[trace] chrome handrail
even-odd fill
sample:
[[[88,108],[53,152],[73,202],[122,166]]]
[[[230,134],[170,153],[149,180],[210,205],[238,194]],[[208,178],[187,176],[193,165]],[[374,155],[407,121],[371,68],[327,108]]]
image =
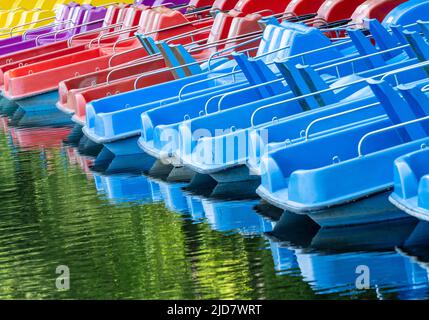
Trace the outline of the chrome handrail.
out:
[[[143,58],[143,62],[142,60],[136,61],[130,64],[127,64],[123,66],[121,66],[110,71],[107,77],[106,82],[109,83],[109,79],[111,75],[112,74],[117,71],[127,69],[128,67],[137,66],[144,63],[150,62],[153,58],[159,57],[163,54],[159,53],[156,53],[156,54],[148,56]],[[109,60],[109,67],[112,67],[112,63],[113,59],[121,55],[122,55],[137,51],[143,49],[139,47],[140,48],[135,48],[124,52],[113,55]],[[239,39],[239,37],[234,38],[224,39],[216,42],[216,45],[220,43],[224,43],[227,44],[227,43],[232,41],[236,41],[236,38]],[[189,52],[189,53],[193,53],[193,52],[202,50],[203,49],[200,47],[196,48],[192,48]],[[208,48],[209,46],[214,44],[209,44],[211,45],[207,45]],[[207,46],[202,46],[203,48],[206,47]],[[253,49],[257,49],[257,47],[255,48],[251,48]]]
[[[135,26],[131,27],[108,33],[104,34],[101,35],[96,38],[93,39],[89,42],[88,47],[91,48],[94,42],[97,42],[97,46],[100,47],[101,45],[101,41],[104,39],[106,39],[117,36],[120,36],[121,34],[134,32],[139,30],[140,26]]]
[[[36,45],[38,45],[40,39],[45,37],[47,36],[54,35],[54,39],[56,40],[59,33],[71,30],[85,26],[86,26],[102,22],[104,22],[104,19],[99,19],[101,20],[97,20],[81,24],[66,28],[52,32],[40,35],[35,38]]]
[[[418,123],[420,122],[429,120],[429,116],[425,116],[425,117],[405,122],[373,131],[366,134],[361,138],[358,144],[358,157],[360,158],[364,157],[364,155],[362,151],[363,144],[369,137],[395,129],[401,128],[409,125]],[[410,143],[408,142],[404,142],[406,143],[401,143],[403,144]]]
[[[124,22],[118,22],[120,23],[111,24],[107,26],[102,27],[92,30],[77,34],[74,35],[68,39],[68,46],[71,47],[72,45],[72,43],[75,38],[91,34],[95,33],[99,33],[103,31],[112,29],[113,28],[122,27],[124,24]]]
[[[256,109],[253,113],[251,117],[251,123],[252,127],[255,127],[255,118],[256,114],[260,111],[286,103],[290,102],[299,101],[299,100],[330,92],[357,84],[365,82],[370,79],[375,79],[383,76],[382,80],[386,76],[400,73],[422,67],[429,65],[429,61],[425,62],[419,63],[392,71],[390,71],[375,75],[371,77],[361,79],[351,82],[337,86],[333,86],[329,88],[296,97],[282,101],[277,102],[260,107]]]
[[[307,127],[305,131],[305,141],[308,141],[310,136],[310,130],[314,125],[323,121],[328,120],[345,115],[371,108],[376,106],[380,106],[380,102],[376,102],[376,103],[369,104],[364,106],[348,110],[334,114],[329,115],[324,117],[318,118],[312,121]]]
[[[25,31],[22,35],[23,39],[26,40],[28,35],[35,32],[39,31],[43,29],[52,28],[56,26],[57,26],[69,23],[73,23],[73,20],[63,20],[65,21],[61,21],[44,26],[38,27],[39,28],[32,29]]]

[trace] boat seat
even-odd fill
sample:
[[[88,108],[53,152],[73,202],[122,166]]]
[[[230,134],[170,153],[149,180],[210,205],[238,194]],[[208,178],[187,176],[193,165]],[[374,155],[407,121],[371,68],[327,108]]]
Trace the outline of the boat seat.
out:
[[[366,0],[326,0],[321,6],[318,12],[318,18],[324,19],[327,22],[334,22],[346,19],[349,19],[358,6],[362,4]]]
[[[367,0],[357,8],[354,12],[351,17],[353,22],[360,24],[362,23],[364,19],[376,19],[381,22],[394,8],[409,0]]]
[[[294,13],[294,15],[299,16],[300,16],[313,13],[317,13],[321,6],[325,1],[326,0],[292,0],[288,5],[286,9],[285,8],[285,13]]]

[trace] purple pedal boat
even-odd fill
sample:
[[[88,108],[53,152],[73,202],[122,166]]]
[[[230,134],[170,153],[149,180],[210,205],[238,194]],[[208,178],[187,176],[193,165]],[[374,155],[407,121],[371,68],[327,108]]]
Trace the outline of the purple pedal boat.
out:
[[[57,15],[56,21],[50,25],[26,31],[24,34],[0,40],[0,56],[24,50],[54,42],[68,39],[73,35],[99,28],[103,25],[104,18],[107,10],[104,6],[96,7],[89,5],[79,5],[75,3],[66,5],[62,5]]]

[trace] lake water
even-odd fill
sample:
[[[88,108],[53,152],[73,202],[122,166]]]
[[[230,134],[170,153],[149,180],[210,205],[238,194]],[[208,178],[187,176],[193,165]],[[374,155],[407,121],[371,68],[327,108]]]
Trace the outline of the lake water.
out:
[[[0,299],[88,298],[101,299],[423,299],[429,297],[429,228],[427,224],[413,219],[353,228],[321,229],[306,218],[285,214],[279,219],[279,211],[255,201],[225,201],[209,199],[186,193],[180,184],[171,184],[142,176],[96,176],[88,170],[90,160],[79,156],[76,150],[62,145],[62,139],[68,134],[69,128],[41,129],[10,128],[3,118],[0,122],[0,276]],[[67,267],[70,275],[70,290],[57,290],[57,266]],[[369,270],[370,289],[359,288],[360,270]]]

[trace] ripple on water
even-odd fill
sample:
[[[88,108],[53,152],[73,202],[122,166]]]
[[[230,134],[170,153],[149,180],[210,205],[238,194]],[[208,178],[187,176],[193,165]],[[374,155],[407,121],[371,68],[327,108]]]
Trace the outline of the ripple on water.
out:
[[[61,145],[70,128],[10,128],[2,119],[0,137],[0,299],[17,298],[172,299],[259,299],[405,298],[427,298],[428,272],[424,248],[396,250],[418,229],[415,221],[405,224],[399,229],[389,226],[377,229],[329,231],[319,230],[305,221],[288,228],[290,221],[270,222],[257,215],[254,207],[258,201],[215,201],[184,193],[179,186],[153,181],[141,176],[94,177],[88,170],[89,159],[82,158],[72,149]],[[365,291],[355,291],[356,266],[370,264],[373,289]],[[70,268],[70,291],[56,290],[56,267],[64,264]],[[372,240],[371,236],[387,230],[398,235],[395,243],[367,245]],[[365,238],[351,244],[348,235],[363,232]],[[163,196],[167,204],[158,201]]]

